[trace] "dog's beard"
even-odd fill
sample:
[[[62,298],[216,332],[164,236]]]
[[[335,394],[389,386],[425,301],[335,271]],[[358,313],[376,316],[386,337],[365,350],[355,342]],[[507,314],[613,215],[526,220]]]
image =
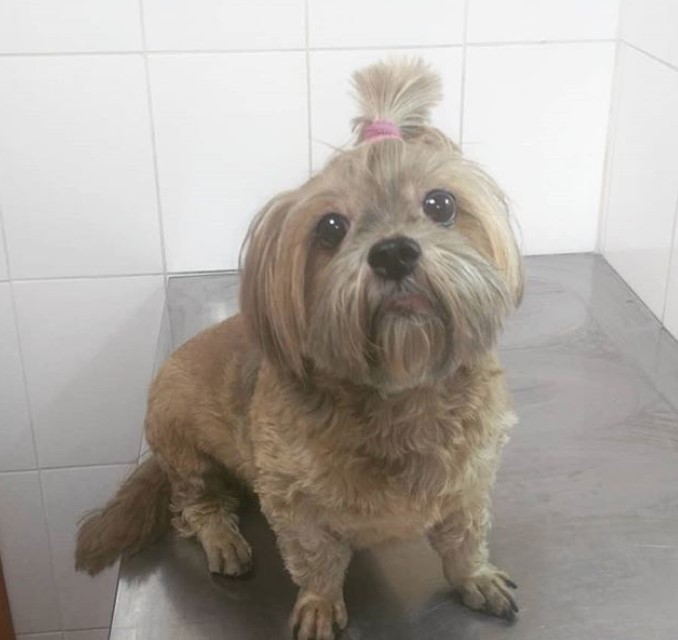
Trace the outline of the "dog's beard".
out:
[[[310,316],[310,329],[306,346],[307,357],[322,371],[336,377],[375,387],[384,392],[391,393],[432,383],[461,364],[467,364],[493,347],[503,321],[511,307],[510,295],[498,273],[470,247],[455,243],[454,247],[429,246],[414,275],[397,284],[383,282],[360,261],[349,255],[339,259],[317,280]]]
[[[371,333],[368,346],[369,352],[368,358],[371,364],[371,377],[374,384],[384,390],[395,391],[424,384],[433,376],[442,371],[449,360],[449,351],[451,344],[449,330],[441,318],[431,313],[425,315],[388,312],[380,317]]]

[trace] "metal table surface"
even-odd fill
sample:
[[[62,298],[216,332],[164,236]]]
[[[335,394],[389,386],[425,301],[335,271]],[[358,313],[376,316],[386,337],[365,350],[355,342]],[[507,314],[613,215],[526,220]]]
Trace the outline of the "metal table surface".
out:
[[[437,558],[422,539],[356,554],[348,573],[345,592],[351,623],[342,638],[353,640],[640,640],[676,640],[678,630],[678,345],[602,259],[591,254],[527,258],[529,279],[526,298],[502,340],[502,355],[520,419],[505,453],[494,494],[494,525],[491,537],[491,558],[519,584],[520,617],[512,624],[467,611],[450,598]],[[201,550],[194,541],[171,538],[122,564],[110,638],[114,640],[273,640],[289,638],[287,620],[296,591],[284,571],[272,535],[255,506],[243,516],[243,530],[254,548],[256,568],[252,578],[241,580],[210,576]],[[224,274],[175,278],[168,287],[169,325],[174,345],[233,311],[236,304],[237,276]]]

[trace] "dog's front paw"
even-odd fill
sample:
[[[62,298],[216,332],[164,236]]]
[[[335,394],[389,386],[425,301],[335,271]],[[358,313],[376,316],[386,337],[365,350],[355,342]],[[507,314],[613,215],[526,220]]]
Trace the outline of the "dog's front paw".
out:
[[[318,595],[308,591],[300,591],[294,608],[290,618],[290,626],[297,640],[333,640],[335,636],[335,629],[342,630],[347,626],[348,618],[345,604],[342,595],[335,599]]]
[[[462,579],[455,588],[464,604],[469,608],[509,620],[513,620],[519,609],[510,589],[515,589],[516,585],[507,574],[489,565],[471,577]]]
[[[198,536],[207,557],[209,569],[211,573],[223,574],[234,577],[239,577],[248,574],[252,568],[252,554],[250,546],[237,529],[219,528],[204,528]]]

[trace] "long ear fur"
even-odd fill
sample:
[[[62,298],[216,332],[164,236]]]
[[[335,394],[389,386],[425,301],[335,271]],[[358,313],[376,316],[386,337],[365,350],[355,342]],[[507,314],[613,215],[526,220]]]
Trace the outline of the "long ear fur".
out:
[[[442,87],[440,79],[423,60],[414,58],[379,62],[355,73],[353,77],[353,88],[361,112],[353,121],[353,129],[358,133],[358,140],[362,141],[362,132],[365,126],[375,120],[389,120],[398,125],[405,140],[418,136],[422,127],[430,126],[429,120],[431,108],[441,101]]]
[[[525,283],[524,267],[508,213],[501,217],[497,216],[489,222],[494,228],[494,232],[490,234],[490,240],[496,263],[502,272],[512,295],[515,306],[519,306],[522,301]]]
[[[464,160],[464,168],[473,179],[475,184],[475,202],[480,203],[482,224],[486,230],[486,234],[494,261],[501,272],[512,296],[514,304],[518,306],[522,300],[524,288],[524,270],[519,248],[513,228],[509,210],[509,204],[503,192],[493,179],[477,164],[468,160]]]
[[[299,376],[303,376],[303,347],[306,328],[305,287],[305,273],[307,257],[306,234],[290,214],[297,198],[296,192],[286,192],[272,199],[255,218],[250,226],[240,259],[242,275],[240,297],[241,309],[253,338],[258,342],[266,358],[276,366]]]

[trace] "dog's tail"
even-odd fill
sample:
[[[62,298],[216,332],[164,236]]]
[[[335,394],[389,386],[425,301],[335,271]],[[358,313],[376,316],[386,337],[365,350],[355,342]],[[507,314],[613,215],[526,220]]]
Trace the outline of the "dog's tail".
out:
[[[152,543],[170,527],[170,486],[168,478],[154,455],[138,467],[121,486],[116,494],[103,509],[87,514],[79,527],[75,554],[76,570],[85,571],[92,575],[111,565],[120,557],[124,557],[134,554]]]
[[[380,62],[356,72],[353,76],[353,88],[361,112],[353,121],[353,128],[358,137],[358,141],[362,141],[362,131],[367,125],[376,121],[388,121],[397,125],[404,140],[419,135],[423,127],[430,126],[429,122],[431,109],[442,99],[442,86],[440,78],[422,59],[415,58]]]

